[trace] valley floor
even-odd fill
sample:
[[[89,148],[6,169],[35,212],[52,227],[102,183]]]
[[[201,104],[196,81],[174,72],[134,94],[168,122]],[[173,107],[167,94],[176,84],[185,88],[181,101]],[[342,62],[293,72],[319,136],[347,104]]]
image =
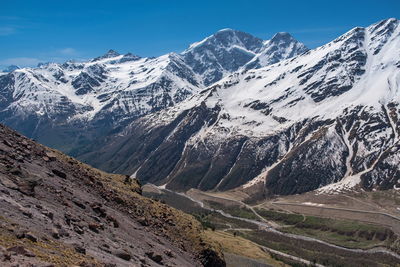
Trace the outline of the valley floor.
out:
[[[144,188],[145,194],[159,199],[188,213],[195,215],[205,228],[213,229],[209,233],[210,238],[218,239],[227,238],[222,242],[225,253],[252,258],[259,261],[259,257],[243,253],[243,249],[238,249],[239,253],[231,250],[228,240],[245,240],[249,241],[268,255],[278,261],[272,263],[262,258],[263,264],[278,266],[288,264],[293,266],[315,264],[323,266],[400,266],[400,241],[399,237],[400,213],[398,206],[400,197],[397,191],[365,192],[348,194],[322,195],[311,193],[285,197],[249,204],[244,203],[245,195],[241,192],[232,192],[216,193],[191,190],[184,194],[180,194],[158,188],[147,184]],[[256,262],[247,266],[264,266]],[[228,266],[239,266],[231,263],[227,259]]]

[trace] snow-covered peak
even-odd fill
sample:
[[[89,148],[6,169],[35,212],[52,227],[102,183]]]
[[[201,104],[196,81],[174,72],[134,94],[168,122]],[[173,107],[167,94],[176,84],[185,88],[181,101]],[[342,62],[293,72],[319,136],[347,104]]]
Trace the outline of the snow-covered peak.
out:
[[[150,142],[150,151],[138,165],[136,152],[129,154],[134,159],[132,171],[136,177],[145,180],[157,177],[154,181],[171,189],[185,190],[194,187],[204,190],[222,190],[234,188],[243,184],[247,186],[260,186],[262,194],[294,194],[313,190],[331,183],[336,183],[323,191],[351,190],[355,185],[368,189],[378,189],[400,188],[399,172],[400,149],[399,145],[400,89],[400,29],[398,20],[388,19],[365,28],[357,27],[325,45],[259,69],[240,70],[229,75],[204,90],[198,95],[174,107],[142,118],[140,122],[146,134],[153,132],[157,139],[163,130],[169,131],[163,144]],[[288,34],[279,34],[263,44],[266,57],[278,50],[285,51],[295,43]],[[177,158],[167,164],[173,166],[169,171],[154,171],[154,162],[160,158],[167,160],[178,154]],[[127,147],[117,146],[118,152]],[[192,179],[187,184],[188,173]]]
[[[104,58],[110,58],[119,56],[120,54],[114,50],[110,49],[107,53],[102,56]]]
[[[208,37],[199,42],[193,44],[182,53],[186,63],[193,68],[193,70],[203,78],[204,84],[207,86],[219,80],[228,74],[241,68],[246,65],[246,69],[257,68],[263,67],[291,57],[296,56],[308,50],[304,45],[293,38],[290,34],[282,32],[275,34],[271,40],[264,41],[247,33],[231,29],[223,29]]]
[[[275,43],[288,42],[293,41],[294,39],[289,33],[285,32],[278,32],[272,37],[270,41]]]
[[[117,52],[111,49],[109,51],[102,56],[98,57],[93,59],[92,62],[98,61],[106,59],[115,58],[121,55]]]
[[[263,46],[258,53],[250,62],[246,64],[245,69],[252,69],[264,67],[292,57],[294,57],[308,51],[308,48],[302,43],[298,41],[294,38],[288,33],[284,32],[279,32],[274,35],[270,40],[264,41]]]
[[[112,52],[89,62],[67,62],[63,64],[50,63],[37,68],[23,68],[7,74],[0,74],[0,119],[31,137],[39,136],[44,143],[50,140],[48,131],[53,129],[57,147],[70,147],[69,141],[77,142],[74,149],[91,142],[94,134],[107,135],[114,132],[117,136],[130,134],[129,123],[135,130],[132,136],[140,138],[133,142],[122,139],[124,144],[133,144],[130,148],[117,145],[115,151],[110,150],[113,157],[102,162],[112,162],[128,170],[138,170],[128,164],[144,164],[137,175],[171,179],[186,178],[185,167],[191,175],[194,168],[207,170],[198,180],[206,190],[229,188],[242,184],[255,177],[269,177],[268,183],[273,184],[276,179],[283,179],[282,185],[296,183],[306,191],[338,180],[342,177],[381,166],[385,168],[366,182],[374,183],[383,177],[398,177],[398,146],[400,93],[400,29],[398,19],[388,19],[364,28],[357,27],[323,46],[310,50],[287,33],[278,33],[266,41],[239,31],[224,29],[191,46],[181,54],[172,53],[154,58],[141,58],[131,54],[122,55]],[[155,173],[160,169],[153,166],[161,157],[169,167],[178,164],[172,173]],[[323,177],[310,186],[308,177]],[[300,192],[273,188],[277,193]],[[387,163],[397,172],[387,173]],[[143,146],[139,155],[135,155],[138,144]],[[205,162],[204,168],[199,168],[198,162]],[[307,177],[302,183],[296,179]],[[117,150],[121,158],[115,158]],[[224,159],[223,163],[213,160]],[[221,165],[228,167],[222,171]],[[104,153],[95,153],[97,157]]]
[[[188,49],[183,52],[183,54],[189,53],[194,51],[192,50],[199,50],[208,47],[208,49],[219,48],[229,49],[235,46],[239,46],[244,48],[247,50],[255,52],[262,46],[262,40],[247,33],[246,33],[228,28],[217,31],[215,34],[214,34],[205,38],[202,41],[191,44]]]
[[[309,51],[297,56],[263,68],[235,73],[225,78],[213,85],[214,91],[207,99],[208,107],[219,105],[228,115],[230,119],[227,123],[228,128],[236,127],[242,132],[250,131],[254,134],[264,134],[306,119],[316,117],[327,119],[332,119],[342,114],[344,110],[353,108],[357,106],[369,106],[377,109],[381,106],[400,99],[400,42],[400,29],[398,20],[390,19],[378,23],[366,28],[356,27],[328,44]],[[273,55],[273,51],[279,47],[269,45],[272,41],[266,41],[266,51],[270,51],[265,56]]]
[[[1,72],[3,72],[8,73],[14,71],[18,69],[20,69],[20,67],[15,65],[11,65],[7,67]]]
[[[226,75],[237,70],[251,60],[255,55],[263,46],[263,40],[246,33],[240,31],[229,29],[223,29],[199,42],[193,44],[181,54],[187,64],[192,68],[194,72],[201,76],[204,84],[207,86],[219,80]]]

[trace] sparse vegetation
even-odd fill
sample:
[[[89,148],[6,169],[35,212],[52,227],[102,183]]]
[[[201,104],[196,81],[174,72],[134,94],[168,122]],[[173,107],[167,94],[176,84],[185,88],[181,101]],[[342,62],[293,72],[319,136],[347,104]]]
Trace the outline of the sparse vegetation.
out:
[[[266,219],[275,221],[287,225],[279,229],[284,232],[313,237],[338,245],[351,248],[367,248],[379,245],[386,246],[390,248],[397,238],[391,230],[385,227],[347,220],[338,220],[313,216],[305,216],[298,214],[294,214],[262,209],[258,209],[257,212]]]
[[[213,240],[221,244],[222,248],[225,253],[229,253],[253,259],[259,260],[266,264],[269,264],[273,266],[289,266],[284,264],[280,261],[272,257],[269,253],[265,252],[255,243],[243,238],[244,237],[235,236],[230,233],[219,231],[206,231],[206,235],[208,239]]]
[[[201,224],[205,230],[210,229],[213,231],[215,231],[216,227],[209,219],[209,214],[193,214],[193,215]]]
[[[266,219],[282,223],[289,225],[294,225],[299,223],[303,221],[304,220],[304,216],[299,214],[296,214],[279,212],[272,210],[260,209],[256,209],[257,213]]]
[[[50,239],[33,242],[25,238],[17,238],[14,232],[19,229],[15,225],[15,223],[5,218],[0,216],[0,220],[2,227],[0,227],[0,247],[8,248],[17,246],[21,246],[32,252],[36,258],[44,262],[50,263],[56,266],[69,266],[87,264],[85,265],[102,266],[93,257],[76,252],[73,248],[62,243]]]
[[[312,241],[300,240],[280,235],[276,233],[257,230],[252,231],[238,231],[238,235],[255,243],[295,256],[317,263],[327,266],[395,266],[400,263],[397,258],[386,254],[379,253],[361,254],[336,248]]]
[[[209,200],[205,201],[207,205],[214,209],[221,210],[233,216],[238,217],[255,220],[259,220],[259,218],[249,209],[245,207],[237,205],[231,205],[227,206],[215,201]]]

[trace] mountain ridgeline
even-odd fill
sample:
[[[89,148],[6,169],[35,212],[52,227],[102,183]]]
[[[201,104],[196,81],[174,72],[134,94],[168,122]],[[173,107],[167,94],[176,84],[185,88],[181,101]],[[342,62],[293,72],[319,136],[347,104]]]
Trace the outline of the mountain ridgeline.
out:
[[[170,189],[183,191],[193,187],[203,190],[226,190],[238,188],[267,195],[285,195],[317,190],[321,192],[332,192],[360,187],[368,190],[400,188],[399,102],[400,98],[400,22],[396,19],[388,19],[365,28],[357,27],[323,46],[310,50],[287,33],[278,33],[266,41],[239,31],[224,29],[192,45],[180,54],[171,53],[157,58],[141,58],[131,54],[121,55],[113,51],[87,62],[50,63],[37,68],[18,69],[0,76],[0,121],[47,145],[60,149],[106,171],[129,174],[143,181],[165,186]]]

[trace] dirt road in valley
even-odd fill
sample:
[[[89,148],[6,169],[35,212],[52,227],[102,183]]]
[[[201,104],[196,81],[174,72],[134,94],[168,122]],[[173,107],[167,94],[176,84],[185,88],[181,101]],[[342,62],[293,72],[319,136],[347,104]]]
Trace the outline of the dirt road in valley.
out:
[[[240,220],[252,223],[258,225],[261,230],[274,233],[283,236],[299,240],[307,241],[312,242],[316,242],[323,245],[337,249],[359,254],[367,253],[384,253],[392,256],[396,258],[400,261],[400,255],[383,247],[377,247],[369,249],[352,249],[343,247],[328,243],[324,241],[315,238],[304,236],[286,233],[279,231],[268,221],[263,220],[262,222],[255,220],[238,217],[228,214],[221,210],[209,209],[217,212],[226,217]],[[200,202],[202,207],[207,208],[203,201],[207,197],[220,199],[235,202],[248,208],[252,210],[257,217],[263,217],[257,213],[254,208],[246,204],[241,201],[225,197],[219,196],[214,196],[207,194],[203,192],[195,191],[191,191],[186,194],[180,194],[186,196],[200,205]],[[366,212],[366,213],[373,215],[375,212]],[[279,204],[285,205],[285,203],[281,202]],[[352,209],[347,211],[353,211]],[[391,216],[397,219],[397,217]],[[273,203],[276,205],[278,203]],[[400,221],[397,222],[400,224]],[[390,216],[392,215],[386,214]]]
[[[350,219],[371,223],[379,224],[380,225],[384,225],[392,229],[396,234],[400,235],[400,217],[387,213],[383,212],[360,210],[343,208],[324,206],[303,203],[276,202],[271,202],[276,206],[282,207],[293,212],[297,212],[302,214],[318,216],[331,218]]]

